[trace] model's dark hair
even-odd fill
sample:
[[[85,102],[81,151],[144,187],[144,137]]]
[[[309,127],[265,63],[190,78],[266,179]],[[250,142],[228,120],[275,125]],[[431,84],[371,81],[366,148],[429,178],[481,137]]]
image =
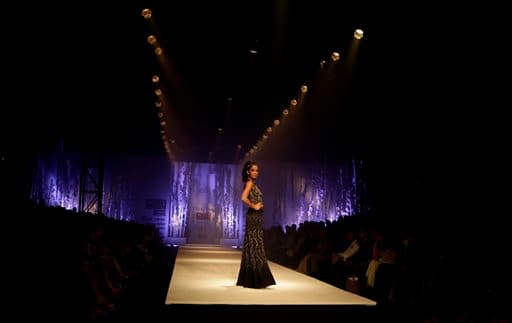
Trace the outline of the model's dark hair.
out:
[[[248,181],[249,180],[249,176],[248,172],[250,171],[251,167],[255,165],[257,166],[258,164],[254,161],[248,160],[244,165],[242,172],[242,182],[244,183]]]

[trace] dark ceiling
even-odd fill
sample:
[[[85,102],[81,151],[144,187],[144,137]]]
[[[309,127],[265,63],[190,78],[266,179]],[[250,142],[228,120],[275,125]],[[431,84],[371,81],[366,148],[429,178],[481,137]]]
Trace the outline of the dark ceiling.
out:
[[[436,83],[428,79],[439,77],[441,59],[438,49],[445,42],[443,21],[434,8],[399,8],[367,2],[321,1],[107,1],[82,1],[61,5],[41,3],[16,11],[16,24],[24,29],[6,36],[13,64],[8,75],[12,99],[6,113],[23,128],[18,131],[28,136],[30,145],[48,147],[61,138],[70,146],[95,148],[101,146],[114,151],[160,153],[164,151],[151,76],[158,75],[167,80],[163,89],[170,98],[174,124],[171,130],[181,146],[183,159],[205,161],[210,159],[230,162],[238,144],[243,154],[254,145],[291,99],[296,98],[302,83],[310,87],[301,121],[296,123],[294,135],[280,142],[272,154],[292,159],[334,160],[357,154],[372,155],[378,148],[423,155],[432,145],[432,123],[438,131],[445,128],[434,105],[446,90],[443,81]],[[352,33],[357,26],[365,30],[349,79],[347,66],[343,66],[352,40]],[[342,56],[339,66],[327,75],[319,75],[320,60],[328,60],[333,51],[339,51]],[[147,40],[149,34],[156,34],[169,66],[163,70]],[[154,27],[140,15],[144,8],[152,9]],[[217,128],[223,129],[221,138]]]

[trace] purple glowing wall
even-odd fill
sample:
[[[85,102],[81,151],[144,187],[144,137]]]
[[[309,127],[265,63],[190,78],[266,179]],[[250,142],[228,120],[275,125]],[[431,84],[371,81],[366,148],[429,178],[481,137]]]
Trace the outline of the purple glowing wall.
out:
[[[342,164],[310,164],[278,163],[264,161],[260,162],[260,176],[258,180],[258,185],[262,189],[265,208],[265,226],[298,224],[307,221],[333,221],[340,217],[351,216],[357,214],[364,213],[367,206],[362,204],[362,197],[364,193],[364,183],[360,180],[359,173],[363,171],[361,162],[350,160]]]
[[[186,238],[188,243],[221,243],[225,241],[239,241],[241,230],[240,219],[241,207],[238,196],[240,192],[236,185],[236,180],[238,172],[238,166],[229,164],[213,164],[182,162],[177,162],[172,165],[173,173],[170,185],[171,189],[169,199],[171,207],[169,233],[171,238]]]
[[[108,155],[105,161],[104,200],[104,213],[111,217],[127,220],[133,220],[137,222],[155,226],[159,231],[163,239],[167,241],[169,221],[169,204],[168,200],[169,192],[170,164],[168,160],[159,156],[117,155]]]
[[[52,206],[59,206],[68,209],[78,209],[80,168],[79,165],[79,155],[70,153],[56,153],[54,154],[39,154],[34,167],[30,198],[37,203]]]
[[[159,230],[163,239],[168,242],[240,244],[243,238],[245,208],[240,199],[242,187],[241,176],[241,165],[180,162],[171,162],[164,157],[120,155],[107,155],[104,162],[105,172],[103,187],[103,214],[121,220],[130,220],[155,225]],[[363,213],[368,207],[365,197],[365,184],[360,175],[364,171],[362,161],[350,160],[342,164],[300,164],[260,161],[260,175],[257,185],[262,189],[265,208],[264,227],[282,226],[310,221],[332,221],[338,218]],[[41,155],[35,169],[31,196],[36,201],[69,209],[78,207],[80,172],[80,155],[61,152],[60,153]]]

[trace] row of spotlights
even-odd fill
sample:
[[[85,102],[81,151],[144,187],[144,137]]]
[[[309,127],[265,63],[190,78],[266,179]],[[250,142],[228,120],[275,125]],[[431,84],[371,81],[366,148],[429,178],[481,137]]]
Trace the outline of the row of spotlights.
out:
[[[142,16],[146,19],[150,19],[152,16],[152,10],[146,8],[142,10]],[[354,32],[354,38],[359,40],[363,38],[364,32],[360,29],[356,29]],[[330,58],[334,61],[338,61],[340,58],[340,54],[337,52],[333,52]],[[153,46],[156,42],[156,38],[151,34],[148,38],[148,42]],[[162,50],[159,46],[155,50],[156,55],[162,55]],[[306,93],[308,90],[307,86],[303,85],[301,88],[301,93]],[[159,77],[155,75],[152,79],[153,83],[159,83]],[[294,99],[290,102],[292,106],[297,106],[297,100]],[[162,93],[160,89],[157,89],[155,92],[156,95],[161,95]],[[280,124],[280,120],[274,120],[274,125],[277,126]],[[290,112],[286,109],[282,112],[286,116]],[[273,128],[269,127],[267,129],[267,133],[271,133]],[[255,151],[253,150],[258,148],[257,147],[253,147],[250,151],[252,153]],[[322,68],[325,63],[325,61],[321,61]],[[241,149],[241,145],[238,145],[238,149]],[[161,124],[165,125],[165,122],[161,122]],[[267,135],[264,135],[265,140],[266,139]],[[159,106],[159,102],[157,102],[157,106]],[[219,127],[219,131],[223,131],[220,129]],[[246,157],[248,154],[246,152]]]

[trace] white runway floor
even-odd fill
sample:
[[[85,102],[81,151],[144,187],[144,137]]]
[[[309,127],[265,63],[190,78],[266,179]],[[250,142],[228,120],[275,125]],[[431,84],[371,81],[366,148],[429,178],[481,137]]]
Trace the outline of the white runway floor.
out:
[[[240,287],[235,285],[238,273],[241,255],[241,250],[218,246],[198,245],[185,245],[179,247],[166,299],[166,304],[205,304],[228,305],[357,305],[370,306],[377,305],[374,301],[335,287],[313,278],[272,262],[268,262],[277,284],[264,289],[252,289]]]

